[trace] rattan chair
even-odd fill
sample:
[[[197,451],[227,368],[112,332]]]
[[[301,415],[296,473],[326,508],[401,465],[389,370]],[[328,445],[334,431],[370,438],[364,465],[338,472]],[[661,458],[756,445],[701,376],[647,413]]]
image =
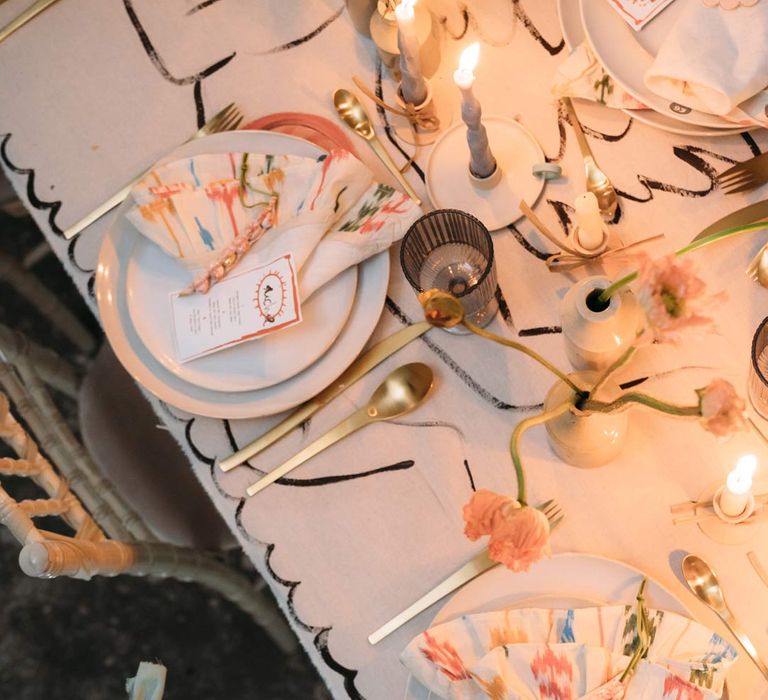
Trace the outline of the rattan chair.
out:
[[[296,639],[270,596],[245,576],[225,565],[211,553],[160,541],[142,518],[140,504],[129,504],[98,468],[89,454],[74,436],[53,401],[48,386],[76,398],[80,380],[76,372],[55,354],[36,345],[16,332],[0,326],[0,440],[9,445],[16,458],[0,458],[0,479],[4,474],[30,478],[43,490],[47,497],[16,502],[0,484],[0,525],[5,525],[22,546],[19,558],[21,568],[29,576],[44,578],[63,576],[86,579],[96,575],[112,576],[122,574],[168,577],[201,583],[217,591],[241,607],[288,653],[296,648]],[[70,537],[35,526],[34,517],[58,515],[74,532]]]

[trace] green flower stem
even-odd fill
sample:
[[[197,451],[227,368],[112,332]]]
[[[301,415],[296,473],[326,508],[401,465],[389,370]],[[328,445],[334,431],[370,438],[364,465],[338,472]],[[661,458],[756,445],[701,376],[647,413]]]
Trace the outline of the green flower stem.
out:
[[[674,254],[678,257],[725,238],[741,233],[768,228],[768,220],[722,230],[711,234],[699,240],[697,240],[677,250]],[[639,272],[633,272],[615,282],[608,287],[599,295],[598,300],[602,302],[607,302],[614,293],[637,278]]]
[[[700,406],[680,406],[668,403],[642,393],[630,392],[609,403],[592,399],[588,399],[577,405],[579,409],[586,412],[590,411],[608,413],[616,410],[628,404],[637,403],[667,414],[679,416],[701,416]]]
[[[573,401],[569,400],[551,410],[523,420],[517,424],[512,433],[510,440],[510,452],[515,469],[518,487],[517,501],[523,506],[527,505],[525,478],[522,463],[519,452],[519,441],[523,433],[529,428],[548,421],[561,415],[573,405]]]
[[[554,374],[571,388],[577,394],[582,395],[587,393],[575,384],[568,376],[539,354],[522,344],[490,332],[464,319],[462,322],[465,327],[473,333],[482,337],[493,341],[500,344],[517,350],[527,355],[538,362],[543,366]]]
[[[646,656],[651,642],[650,633],[650,626],[645,606],[644,593],[647,583],[647,578],[644,577],[637,595],[636,629],[638,645],[619,681],[623,683],[629,676],[633,674],[640,660]]]
[[[635,351],[636,347],[633,345],[628,348],[616,361],[609,366],[598,380],[590,391],[589,398],[594,399],[596,396],[598,390],[610,376],[614,372],[626,363]]]

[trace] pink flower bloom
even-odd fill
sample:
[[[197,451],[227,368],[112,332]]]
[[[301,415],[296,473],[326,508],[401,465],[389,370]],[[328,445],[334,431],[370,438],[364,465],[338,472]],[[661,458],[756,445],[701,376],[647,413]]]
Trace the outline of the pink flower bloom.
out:
[[[641,338],[656,340],[660,342],[678,342],[683,330],[690,327],[710,327],[714,324],[711,318],[700,312],[714,302],[722,301],[726,296],[722,293],[715,296],[706,296],[706,284],[695,275],[691,261],[687,260],[679,261],[673,254],[657,260],[653,260],[643,253],[640,257],[640,266],[638,280],[638,299],[646,314],[647,320],[647,329]]]
[[[503,506],[495,519],[488,547],[489,557],[501,563],[514,572],[528,571],[530,565],[550,554],[549,538],[550,528],[547,518],[540,510],[526,506],[520,507],[514,500]]]
[[[508,503],[516,503],[513,499],[487,490],[481,489],[473,494],[472,499],[463,507],[463,514],[465,522],[465,535],[472,541],[476,541],[479,537],[491,534],[494,526],[494,522],[500,511],[501,507]]]
[[[744,414],[746,406],[744,400],[739,397],[732,384],[722,379],[715,379],[707,387],[697,390],[699,397],[701,414],[704,426],[707,430],[718,436],[727,436],[738,430],[745,430],[747,426]]]

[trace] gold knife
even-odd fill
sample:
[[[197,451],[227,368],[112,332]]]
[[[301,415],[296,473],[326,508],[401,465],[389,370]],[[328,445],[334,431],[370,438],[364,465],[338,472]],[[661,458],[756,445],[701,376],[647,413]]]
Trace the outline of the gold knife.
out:
[[[142,173],[139,177],[135,178],[95,209],[82,219],[67,228],[64,232],[64,239],[70,240],[85,228],[100,218],[127,198],[135,184],[144,177],[146,173]]]
[[[361,356],[330,385],[312,399],[301,406],[297,410],[276,426],[232,455],[220,461],[218,466],[225,472],[230,471],[268,447],[313,415],[317,411],[383,361],[416,338],[420,336],[432,327],[428,322],[420,322],[407,327],[382,340]]]
[[[2,41],[51,5],[58,0],[37,0],[32,5],[0,29],[0,41]]]
[[[486,547],[471,560],[430,591],[371,634],[368,638],[369,644],[374,645],[406,623],[440,599],[492,568],[500,563],[490,559]],[[560,514],[550,525],[551,530],[556,529],[564,517]],[[549,501],[537,507],[542,508],[553,501]]]
[[[714,233],[731,228],[757,222],[763,219],[768,219],[768,200],[764,200],[753,204],[748,205],[729,214],[719,219],[705,228],[692,239],[692,243],[702,239]]]

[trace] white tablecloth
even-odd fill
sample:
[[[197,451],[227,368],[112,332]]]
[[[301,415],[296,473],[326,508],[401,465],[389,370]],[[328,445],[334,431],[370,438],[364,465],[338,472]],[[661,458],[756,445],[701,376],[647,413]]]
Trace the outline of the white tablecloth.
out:
[[[475,338],[454,337],[433,329],[366,377],[313,419],[308,431],[298,431],[258,458],[256,466],[270,468],[359,405],[385,374],[405,360],[427,361],[437,374],[435,395],[421,409],[394,424],[378,424],[330,449],[294,473],[288,484],[274,486],[249,501],[241,495],[256,473],[246,466],[222,477],[212,464],[278,420],[222,421],[191,416],[156,402],[159,413],[190,455],[191,465],[270,587],[335,696],[384,700],[402,697],[407,675],[396,658],[407,641],[433,619],[437,605],[374,648],[365,641],[368,634],[469,558],[478,548],[462,535],[461,507],[476,486],[514,493],[514,474],[506,447],[513,425],[541,402],[552,379],[526,358]],[[204,119],[234,99],[249,118],[280,111],[314,112],[334,119],[330,95],[357,75],[374,87],[380,74],[372,44],[355,34],[340,0],[285,0],[279,4],[248,1],[126,0],[111,2],[63,0],[0,45],[0,161],[25,203],[89,303],[100,242],[111,219],[107,216],[68,244],[60,233],[141,170],[189,136]],[[750,434],[722,444],[693,423],[668,419],[639,409],[632,413],[629,444],[622,457],[606,468],[581,471],[558,462],[539,427],[522,440],[532,502],[557,497],[569,516],[553,537],[553,550],[595,553],[634,564],[673,590],[708,624],[717,621],[686,592],[676,573],[681,551],[699,552],[717,568],[736,614],[763,654],[768,657],[768,592],[745,558],[750,549],[768,561],[765,537],[736,547],[714,544],[693,525],[672,526],[668,505],[695,497],[712,482],[723,479],[739,454],[753,450],[761,460],[759,477],[765,481],[768,449]],[[572,129],[547,92],[550,76],[565,54],[554,1],[485,0],[463,17],[458,0],[433,0],[430,7],[447,18],[437,85],[448,85],[459,51],[477,34],[484,41],[475,88],[486,112],[515,116],[538,138],[547,156],[563,165],[565,179],[548,185],[536,211],[551,226],[558,229],[585,182]],[[693,138],[656,131],[618,112],[578,105],[597,159],[620,190],[622,214],[615,227],[627,241],[663,231],[669,238],[659,247],[670,250],[719,216],[761,196],[761,191],[729,198],[714,187],[714,172],[760,151],[768,142],[765,132],[715,139]],[[714,289],[726,287],[731,300],[717,312],[721,332],[626,370],[624,378],[684,365],[689,368],[646,385],[666,394],[687,398],[712,375],[730,376],[745,395],[750,335],[767,310],[768,292],[747,280],[742,271],[763,237],[755,235],[696,254],[702,273]],[[550,248],[524,223],[495,234],[500,283],[515,325],[495,320],[493,330],[521,336],[562,367],[567,367],[556,306],[570,279],[547,272],[540,252]],[[373,339],[383,337],[420,315],[394,256],[388,301]],[[733,700],[768,698],[765,682],[745,657],[733,673]],[[30,0],[9,0],[0,7],[0,25],[28,5]],[[384,181],[390,178],[361,142],[360,152]],[[392,97],[392,82],[383,77],[384,97]],[[429,152],[425,149],[416,160],[423,170]],[[424,192],[420,179],[411,171],[408,178]],[[387,142],[392,153],[409,146]]]

